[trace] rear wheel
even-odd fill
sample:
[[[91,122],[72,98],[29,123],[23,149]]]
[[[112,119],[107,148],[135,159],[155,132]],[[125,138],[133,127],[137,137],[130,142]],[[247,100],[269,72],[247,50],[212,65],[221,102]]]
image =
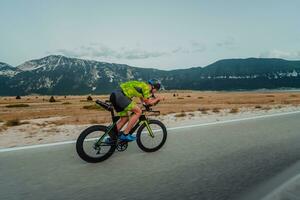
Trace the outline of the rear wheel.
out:
[[[115,138],[111,138],[112,143],[111,141],[108,145],[105,141],[109,136],[105,133],[108,127],[100,125],[96,125],[88,128],[83,131],[79,136],[76,143],[76,149],[78,154],[81,158],[87,162],[94,163],[103,161],[110,157],[114,152],[116,148],[117,139],[114,133],[110,135],[114,135]]]
[[[148,120],[149,128],[149,130],[147,127],[145,123],[140,126],[137,132],[137,144],[143,151],[148,152],[153,152],[158,150],[163,146],[166,141],[167,137],[167,132],[166,128],[163,123],[157,120]],[[148,131],[152,131],[153,135]]]

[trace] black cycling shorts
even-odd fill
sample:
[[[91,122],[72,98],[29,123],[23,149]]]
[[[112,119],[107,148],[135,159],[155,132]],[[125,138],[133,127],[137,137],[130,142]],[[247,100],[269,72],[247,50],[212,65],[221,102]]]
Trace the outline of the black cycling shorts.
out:
[[[110,97],[110,101],[114,107],[117,113],[118,112],[124,111],[124,109],[133,101],[123,93],[122,89],[116,89],[118,90],[114,90],[111,94]]]

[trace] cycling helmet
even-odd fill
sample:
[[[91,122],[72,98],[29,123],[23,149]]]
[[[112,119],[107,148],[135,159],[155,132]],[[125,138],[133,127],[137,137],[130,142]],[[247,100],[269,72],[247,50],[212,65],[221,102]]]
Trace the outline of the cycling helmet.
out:
[[[155,79],[151,79],[147,82],[153,87],[151,88],[156,88],[154,89],[159,90],[161,88],[161,84],[159,80]]]

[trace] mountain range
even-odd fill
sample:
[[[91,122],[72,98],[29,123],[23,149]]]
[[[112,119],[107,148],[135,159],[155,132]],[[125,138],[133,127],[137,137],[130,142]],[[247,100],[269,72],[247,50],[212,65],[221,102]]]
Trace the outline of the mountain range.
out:
[[[300,61],[290,61],[282,59],[268,58],[226,59],[221,60],[204,67],[195,67],[186,69],[168,70],[162,70],[151,68],[143,68],[133,67],[128,65],[102,62],[67,57],[59,55],[52,55],[39,59],[31,60],[15,67],[5,63],[0,62],[0,96],[13,95],[44,94],[52,95],[101,94],[109,93],[122,82],[129,80],[138,80],[145,81],[152,78],[160,79],[165,89],[204,90],[243,90],[289,88],[300,88]]]

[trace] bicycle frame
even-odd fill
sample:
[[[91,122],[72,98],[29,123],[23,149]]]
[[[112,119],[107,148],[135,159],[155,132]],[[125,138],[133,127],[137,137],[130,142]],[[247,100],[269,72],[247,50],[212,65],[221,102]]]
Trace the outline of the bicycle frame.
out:
[[[151,127],[149,125],[148,120],[145,115],[141,115],[138,122],[136,124],[131,130],[129,133],[129,134],[133,134],[141,125],[145,123],[149,134],[152,138],[154,137]]]
[[[116,134],[119,132],[117,128],[117,123],[120,118],[119,116],[115,116],[114,111],[114,110],[111,105],[100,101],[101,100],[96,100],[96,103],[101,106],[107,110],[111,112],[112,122],[113,123],[108,126],[108,130],[105,133],[95,144],[97,146],[99,146],[103,138],[112,133],[112,134]],[[138,123],[136,123],[129,133],[129,134],[133,134],[142,124],[146,124],[145,125],[148,131],[149,136],[153,138],[154,138],[154,135],[152,130],[150,126],[149,125],[148,120],[144,114],[142,114],[139,119]],[[154,111],[149,107],[151,106],[147,105],[143,104],[143,106],[147,109],[142,111],[144,112],[148,112],[161,113],[158,111]]]
[[[129,134],[133,134],[142,124],[145,124],[148,131],[149,136],[153,138],[154,138],[154,135],[152,130],[145,115],[143,114],[142,114],[139,119],[139,120],[131,130],[129,133]],[[108,126],[109,127],[108,129],[102,137],[94,144],[99,145],[100,145],[101,142],[103,138],[110,134],[113,129],[113,134],[119,133],[118,132],[117,127],[117,123],[120,118],[119,116],[114,116],[114,114],[112,111],[112,119],[113,123]]]

